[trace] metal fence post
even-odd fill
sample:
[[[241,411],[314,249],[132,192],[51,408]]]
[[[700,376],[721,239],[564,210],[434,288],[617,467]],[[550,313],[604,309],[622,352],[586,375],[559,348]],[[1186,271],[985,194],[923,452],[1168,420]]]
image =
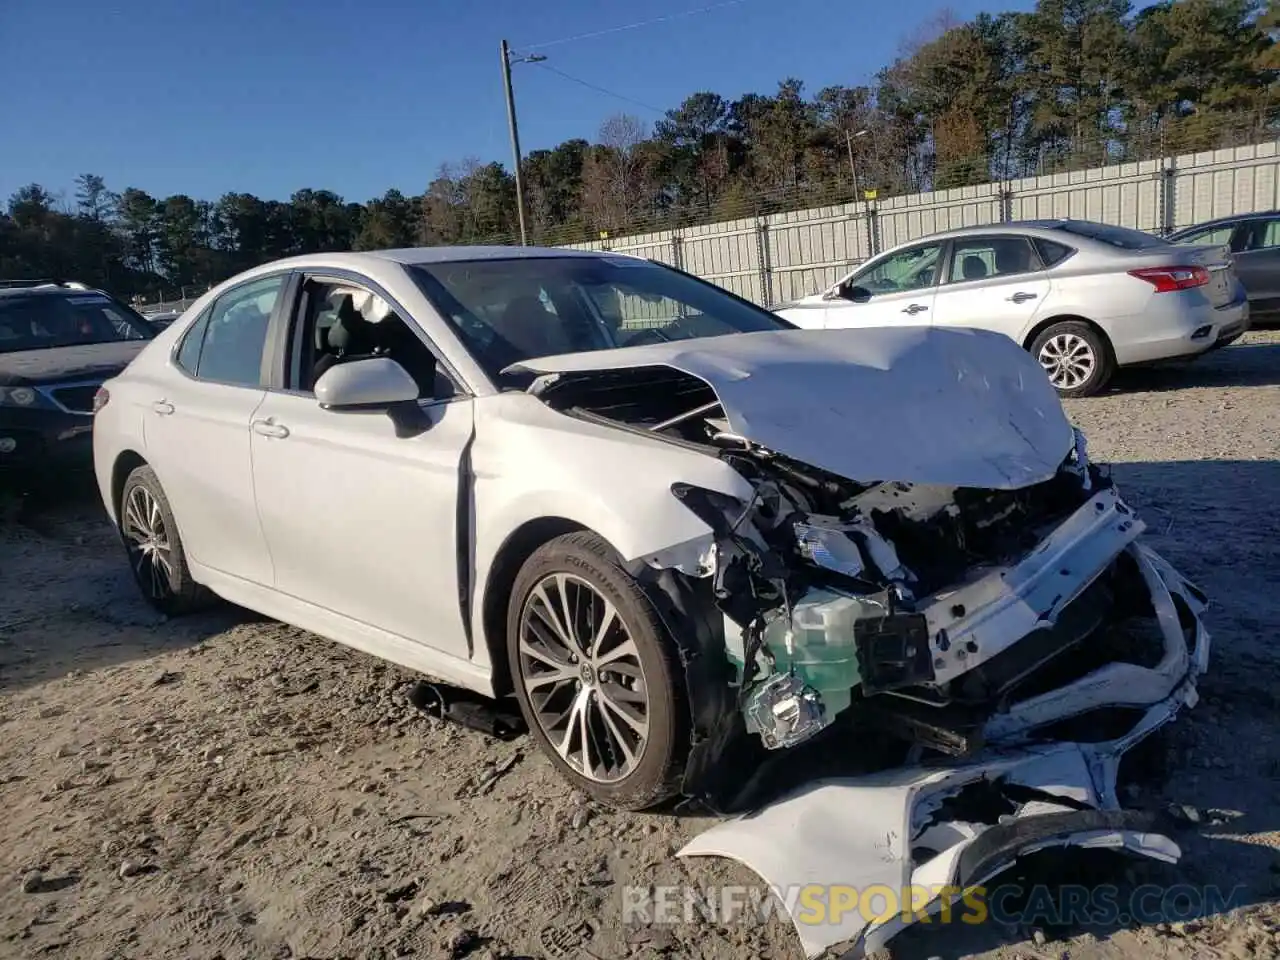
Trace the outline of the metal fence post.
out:
[[[1176,157],[1162,157],[1161,161],[1160,206],[1160,232],[1162,236],[1166,236],[1172,232],[1175,226],[1176,176]]]
[[[769,227],[767,217],[761,217],[757,222],[756,235],[757,243],[758,265],[760,277],[763,306],[771,306],[773,302],[773,292],[771,254],[769,236]]]
[[[684,270],[683,262],[682,239],[679,235],[673,234],[671,238],[671,247],[672,265],[677,269]]]

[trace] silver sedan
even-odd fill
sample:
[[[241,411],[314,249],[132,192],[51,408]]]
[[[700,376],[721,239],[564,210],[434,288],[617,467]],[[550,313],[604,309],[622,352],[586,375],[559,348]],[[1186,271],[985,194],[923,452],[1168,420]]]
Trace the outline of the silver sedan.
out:
[[[776,309],[777,313],[803,329],[914,325],[977,327],[1008,335],[1035,355],[1062,396],[1087,396],[1102,390],[1118,367],[1194,357],[1239,338],[1249,327],[1249,308],[1228,249],[1222,245],[1175,246],[1148,233],[1086,221],[1044,220],[966,228],[934,235],[893,248],[865,263],[829,289]]]

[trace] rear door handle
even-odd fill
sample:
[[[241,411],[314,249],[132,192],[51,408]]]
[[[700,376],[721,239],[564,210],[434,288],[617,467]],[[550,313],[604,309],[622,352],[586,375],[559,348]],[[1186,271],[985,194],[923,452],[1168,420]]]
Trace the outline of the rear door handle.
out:
[[[1016,303],[1022,303],[1029,300],[1036,299],[1038,295],[1036,293],[1026,292],[1017,292],[1006,298],[1009,301]]]
[[[919,304],[912,304],[900,311],[912,315],[920,312],[924,312],[928,310],[927,306]]]
[[[159,415],[166,416],[173,414],[175,412],[175,408],[173,404],[165,400],[157,400],[152,403],[152,408],[155,413]]]
[[[289,432],[288,428],[280,424],[275,423],[272,418],[255,420],[252,423],[252,428],[254,432],[264,437],[277,438],[284,438],[288,436]]]

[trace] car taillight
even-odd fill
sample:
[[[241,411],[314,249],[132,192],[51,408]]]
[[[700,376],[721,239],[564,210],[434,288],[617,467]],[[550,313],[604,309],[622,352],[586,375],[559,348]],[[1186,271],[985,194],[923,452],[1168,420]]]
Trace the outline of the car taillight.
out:
[[[1173,266],[1130,270],[1129,275],[1149,282],[1156,288],[1156,292],[1170,292],[1198,287],[1208,284],[1210,277],[1209,270],[1202,266]]]
[[[92,412],[95,414],[107,405],[109,398],[109,391],[104,387],[99,387],[95,393],[92,404]]]

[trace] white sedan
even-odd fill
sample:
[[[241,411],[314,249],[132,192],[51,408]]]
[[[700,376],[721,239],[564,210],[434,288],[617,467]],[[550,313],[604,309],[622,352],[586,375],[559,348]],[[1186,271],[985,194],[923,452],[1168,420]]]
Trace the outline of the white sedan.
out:
[[[1227,246],[1208,244],[1178,246],[1144,232],[1087,221],[1047,220],[969,227],[934,235],[893,248],[862,265],[830,289],[778,308],[777,313],[800,327],[814,329],[900,325],[971,326],[1006,334],[1037,357],[1062,397],[1084,397],[1103,390],[1118,367],[1190,359],[1238,340],[1249,328],[1249,306]]]
[[[573,784],[613,807],[646,808],[678,793],[702,796],[845,717],[862,747],[979,757],[985,744],[1064,738],[1062,721],[1120,705],[1132,711],[1128,739],[1089,742],[1089,751],[1117,753],[1191,701],[1209,646],[1198,616],[1205,598],[1137,539],[1143,526],[1093,465],[1039,364],[1009,338],[980,331],[919,328],[803,331],[709,283],[656,263],[605,253],[519,248],[450,248],[304,256],[258,267],[205,294],[98,393],[94,437],[97,479],[142,591],[161,610],[180,615],[213,594],[444,681],[499,698],[513,693],[538,743]],[[748,764],[727,763],[731,744],[746,744]],[[1099,780],[1099,804],[1115,804]]]

